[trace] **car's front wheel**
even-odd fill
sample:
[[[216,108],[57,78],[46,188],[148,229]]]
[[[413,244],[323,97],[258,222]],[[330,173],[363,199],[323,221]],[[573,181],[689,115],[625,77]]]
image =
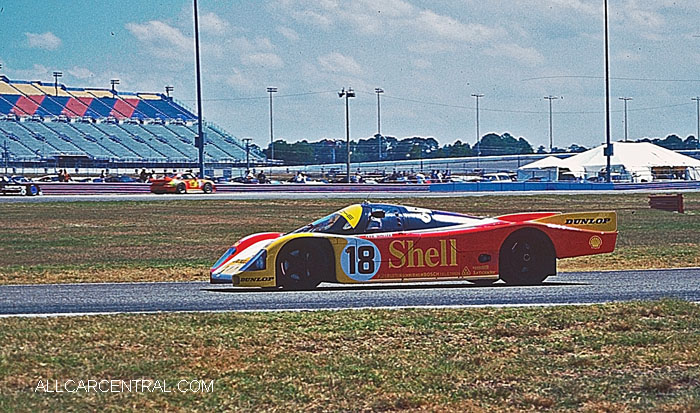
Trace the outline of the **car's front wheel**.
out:
[[[321,281],[328,278],[333,268],[333,263],[332,252],[329,253],[330,246],[325,246],[324,241],[308,240],[301,239],[299,240],[293,240],[288,243],[281,249],[276,262],[276,270],[277,284],[284,289],[293,290],[310,290],[316,288]]]
[[[205,183],[203,187],[203,192],[207,194],[209,194],[213,192],[213,187],[211,183]]]
[[[541,284],[549,275],[556,273],[556,255],[551,240],[541,231],[531,228],[526,228],[517,231],[508,236],[500,248],[499,267],[500,278],[508,284],[523,285]]]

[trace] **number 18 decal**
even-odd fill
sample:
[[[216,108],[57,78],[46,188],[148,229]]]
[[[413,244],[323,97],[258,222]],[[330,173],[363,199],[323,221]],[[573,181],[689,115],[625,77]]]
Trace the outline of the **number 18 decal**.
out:
[[[381,262],[381,255],[379,250],[372,242],[361,239],[354,239],[349,241],[348,245],[344,248],[341,258],[341,265],[344,272],[352,279],[358,281],[369,281],[377,272]]]

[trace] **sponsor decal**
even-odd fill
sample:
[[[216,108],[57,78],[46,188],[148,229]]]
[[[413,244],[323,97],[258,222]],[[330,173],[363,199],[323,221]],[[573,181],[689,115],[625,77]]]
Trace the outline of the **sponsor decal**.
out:
[[[396,269],[402,268],[449,267],[457,267],[457,239],[439,240],[439,248],[431,247],[423,249],[415,246],[413,241],[395,240],[389,244],[389,252],[391,256],[389,259],[389,268]]]
[[[565,221],[565,225],[601,225],[609,223],[611,220],[611,218],[608,217],[604,218],[567,218]]]
[[[349,224],[354,228],[357,226],[362,215],[362,205],[351,205],[338,212],[342,217],[346,219]]]
[[[378,272],[381,262],[381,253],[373,242],[363,239],[351,239],[341,254],[341,266],[346,275],[350,278],[357,281],[368,281]]]
[[[599,236],[595,235],[597,236],[592,236],[589,240],[589,244],[592,249],[600,249],[603,243],[602,239]]]
[[[254,282],[269,282],[273,280],[273,277],[241,277],[240,280],[241,283]]]

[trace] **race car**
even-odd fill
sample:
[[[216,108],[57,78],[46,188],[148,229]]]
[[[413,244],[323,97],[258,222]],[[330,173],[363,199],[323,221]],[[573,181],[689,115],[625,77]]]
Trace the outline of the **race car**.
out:
[[[33,182],[22,176],[11,176],[13,177],[4,176],[0,178],[0,191],[3,195],[14,194],[24,196],[30,196],[41,195],[42,191],[37,183]]]
[[[185,193],[204,193],[208,194],[217,191],[214,182],[210,180],[197,178],[193,173],[182,173],[181,174],[167,175],[161,178],[151,180],[150,191],[155,194],[172,193],[184,194]]]
[[[542,283],[548,276],[556,274],[556,259],[613,252],[617,237],[616,213],[611,211],[570,213],[542,212],[519,213],[490,218],[406,206],[374,203],[363,203],[349,206],[287,234],[274,232],[253,234],[238,241],[223,254],[210,270],[210,282],[214,284],[230,284],[243,287],[279,287],[292,290],[311,290],[322,282],[343,283],[404,282],[447,280],[467,280],[479,284],[490,284],[500,279],[508,284],[529,285]]]

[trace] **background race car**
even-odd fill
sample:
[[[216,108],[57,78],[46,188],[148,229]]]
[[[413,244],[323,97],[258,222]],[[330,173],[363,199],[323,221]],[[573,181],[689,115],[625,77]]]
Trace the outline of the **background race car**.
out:
[[[169,176],[167,175],[161,178],[151,180],[150,191],[157,194],[170,193],[177,193],[181,194],[188,193],[212,193],[216,191],[216,188],[214,182],[210,180],[197,178],[193,173],[183,173]]]
[[[13,177],[4,176],[0,178],[0,192],[4,195],[12,194],[26,196],[30,196],[41,195],[41,190],[38,184],[27,179],[21,176],[11,176]]]
[[[574,213],[545,212],[514,214],[491,218],[476,217],[462,214],[396,205],[363,203],[352,205],[287,234],[275,233],[260,233],[243,238],[231,247],[211,268],[211,283],[229,283],[242,286],[281,287],[288,289],[312,289],[322,282],[355,283],[463,279],[482,284],[490,284],[500,279],[509,284],[537,284],[556,273],[556,259],[613,252],[617,236],[616,213],[607,211]]]

